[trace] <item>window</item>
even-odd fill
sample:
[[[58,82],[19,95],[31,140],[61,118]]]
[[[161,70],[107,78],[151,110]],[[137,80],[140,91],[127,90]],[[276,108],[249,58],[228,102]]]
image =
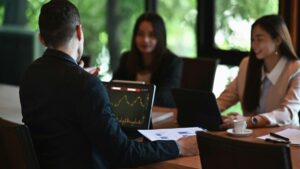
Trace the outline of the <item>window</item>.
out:
[[[134,1],[134,3],[131,2],[133,1],[119,1],[119,8],[117,9],[119,18],[118,19],[118,26],[117,35],[118,39],[120,42],[120,48],[122,52],[130,49],[131,48],[132,32],[133,34],[134,25],[137,19],[144,11],[144,1],[138,0],[140,1]]]
[[[134,25],[138,17],[143,13],[144,9],[144,1],[135,1],[133,4],[132,1],[107,0],[106,8],[107,18],[106,22],[104,23],[106,26],[107,37],[109,37],[109,42],[107,45],[109,52],[110,57],[106,57],[105,55],[98,55],[98,58],[110,58],[109,69],[107,75],[100,79],[107,81],[111,80],[111,76],[113,71],[117,69],[121,53],[130,49],[131,45],[132,34]],[[106,44],[102,42],[102,50],[100,53],[104,54],[104,48],[103,48]],[[104,66],[107,66],[107,63],[104,63]],[[106,73],[102,71],[103,75]]]
[[[196,33],[195,29],[197,13],[197,7],[196,9],[197,0],[175,0],[169,1],[163,0],[159,0],[157,5],[158,9],[158,13],[162,16],[165,22],[167,31],[167,40],[168,48],[172,51],[179,56],[186,57],[191,57],[196,58]]]
[[[0,25],[4,24],[3,23],[4,15],[4,7],[1,3],[0,6]]]
[[[251,24],[258,18],[264,15],[271,14],[277,14],[278,12],[279,3],[278,0],[230,0],[226,1],[222,0],[215,0],[215,7],[216,11],[215,16],[215,26],[216,30],[214,39],[216,47],[223,50],[227,50],[234,49],[244,51],[249,51],[250,47],[250,38]]]
[[[81,16],[81,21],[83,25],[83,27],[85,38],[85,53],[86,53],[94,58],[97,56],[100,50],[101,45],[99,42],[99,34],[103,31],[105,31],[105,24],[104,26],[105,20],[105,4],[103,1],[99,1],[99,2],[95,0],[86,1],[76,0],[71,0],[71,2],[75,4],[78,8]],[[29,28],[33,31],[38,31],[38,18],[40,11],[41,6],[45,3],[49,1],[47,0],[28,0],[28,7],[26,12],[28,23],[27,23]]]

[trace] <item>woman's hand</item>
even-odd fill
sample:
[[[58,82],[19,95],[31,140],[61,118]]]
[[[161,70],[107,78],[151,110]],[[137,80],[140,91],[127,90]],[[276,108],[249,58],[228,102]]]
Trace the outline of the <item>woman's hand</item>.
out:
[[[233,120],[239,120],[247,118],[243,116],[238,113],[234,112],[230,112],[232,113],[228,113],[227,116],[224,116],[222,117],[223,123],[221,126],[222,130],[223,129],[233,128]]]

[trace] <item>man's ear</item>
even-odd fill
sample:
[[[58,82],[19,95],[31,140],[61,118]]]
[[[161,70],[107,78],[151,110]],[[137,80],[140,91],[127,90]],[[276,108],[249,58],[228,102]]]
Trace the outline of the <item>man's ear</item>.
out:
[[[81,41],[83,37],[83,33],[81,24],[77,25],[76,26],[76,37],[77,37],[79,41]]]
[[[39,34],[39,40],[45,47],[46,45],[45,40],[44,39],[40,33]]]

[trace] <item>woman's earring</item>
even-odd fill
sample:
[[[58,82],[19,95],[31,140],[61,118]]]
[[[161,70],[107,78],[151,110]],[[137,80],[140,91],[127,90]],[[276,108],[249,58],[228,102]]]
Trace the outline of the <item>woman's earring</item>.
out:
[[[278,50],[276,50],[275,53],[275,55],[278,55]]]

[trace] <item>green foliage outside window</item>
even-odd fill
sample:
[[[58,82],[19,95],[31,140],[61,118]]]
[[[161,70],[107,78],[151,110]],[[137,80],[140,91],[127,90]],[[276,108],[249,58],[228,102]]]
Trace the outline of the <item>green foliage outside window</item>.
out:
[[[216,8],[215,25],[216,29],[215,40],[215,44],[218,48],[222,49],[227,50],[235,49],[245,51],[249,51],[250,45],[250,34],[251,24],[258,18],[264,15],[271,14],[277,14],[278,12],[279,4],[278,0],[216,0]]]
[[[120,42],[121,52],[128,50],[131,48],[132,33],[133,33],[134,25],[137,19],[144,11],[144,0],[121,0],[123,1],[118,1],[118,5],[115,11],[118,19],[117,36],[115,37],[119,37],[118,39]]]
[[[235,113],[240,113],[238,114],[243,115],[242,108],[241,109],[241,104],[239,101],[238,103],[230,107],[223,112],[222,111],[222,115],[224,115],[224,116],[230,113],[234,112]]]
[[[71,0],[71,2],[75,4],[78,8],[81,16],[81,20],[83,27],[85,39],[85,53],[86,53],[92,56],[97,56],[100,50],[100,46],[98,37],[99,33],[105,29],[105,3],[104,1],[88,0],[90,1],[75,0]],[[50,0],[28,0],[27,19],[28,17],[28,27],[32,29],[34,31],[38,31],[38,18],[42,4],[43,4],[49,1]]]
[[[0,3],[0,25],[4,24],[3,23],[4,15],[4,5],[3,7]]]
[[[196,58],[196,28],[197,6],[197,0],[158,0],[158,12],[163,18],[165,22],[167,31],[167,39],[168,47],[176,54],[180,56],[187,57]]]
[[[116,9],[113,11],[107,11],[107,1],[91,0],[84,1],[82,0],[69,0],[73,3],[78,7],[81,17],[85,39],[85,53],[92,57],[92,62],[95,63],[96,58],[103,46],[108,44],[102,44],[99,39],[99,35],[104,33],[108,35],[107,31],[107,14],[112,13],[117,18],[108,22],[114,22],[117,29],[115,33],[118,38],[118,44],[120,47],[118,54],[125,50],[129,50],[131,43],[131,37],[133,29],[133,25],[138,16],[143,12],[144,8],[144,1],[135,1],[133,4],[132,1],[115,1],[116,5]],[[38,18],[42,4],[47,2],[50,0],[28,0],[28,7],[27,11],[28,25],[33,31],[38,31]]]

